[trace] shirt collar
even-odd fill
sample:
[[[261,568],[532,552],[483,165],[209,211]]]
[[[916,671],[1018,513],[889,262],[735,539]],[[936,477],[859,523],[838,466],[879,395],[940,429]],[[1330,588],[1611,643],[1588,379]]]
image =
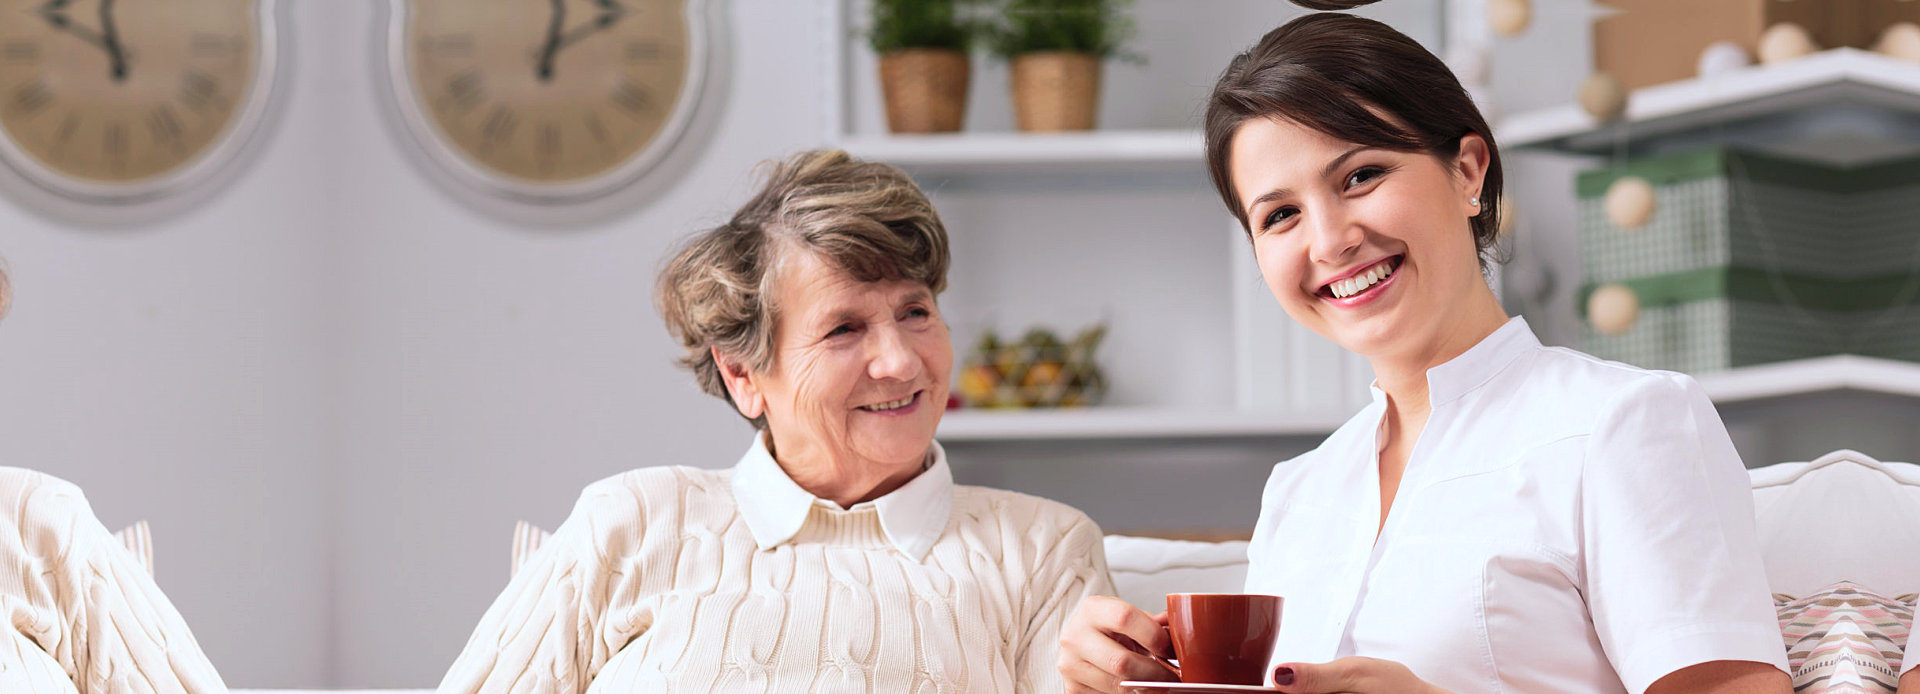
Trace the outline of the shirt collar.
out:
[[[765,550],[788,542],[802,530],[812,506],[819,504],[839,510],[834,502],[814,497],[791,479],[767,450],[762,435],[755,434],[753,442],[734,469],[731,485],[741,514],[758,546]],[[853,507],[874,506],[887,539],[898,550],[917,561],[923,559],[946,528],[951,510],[954,484],[943,450],[937,442],[931,444],[932,464],[901,487],[877,499]]]
[[[1540,348],[1541,344],[1522,317],[1514,316],[1498,329],[1462,354],[1446,362],[1431,368],[1427,372],[1429,400],[1435,406],[1466,394],[1487,382],[1521,356]]]

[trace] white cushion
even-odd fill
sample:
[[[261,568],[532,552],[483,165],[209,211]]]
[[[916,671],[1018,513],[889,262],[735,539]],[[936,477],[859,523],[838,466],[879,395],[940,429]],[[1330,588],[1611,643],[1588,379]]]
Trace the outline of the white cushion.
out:
[[[1104,544],[1110,571],[1120,598],[1150,613],[1157,613],[1165,609],[1165,594],[1179,592],[1236,593],[1243,591],[1247,566],[1247,541],[1202,542],[1115,535],[1107,535]]]
[[[1884,463],[1852,450],[1839,450],[1811,462],[1783,463],[1750,470],[1759,539],[1771,589],[1778,594],[1807,595],[1835,582],[1850,581],[1889,595],[1920,591],[1920,466],[1907,463]]]
[[[149,576],[153,576],[152,540],[149,526],[145,520],[141,520],[120,531],[113,533],[113,537],[125,547]]]

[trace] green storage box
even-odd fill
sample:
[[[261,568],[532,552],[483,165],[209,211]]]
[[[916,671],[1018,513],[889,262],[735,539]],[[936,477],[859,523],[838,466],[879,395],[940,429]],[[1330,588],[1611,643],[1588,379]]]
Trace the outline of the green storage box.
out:
[[[1645,367],[1699,373],[1768,362],[1846,353],[1920,361],[1920,158],[1846,168],[1719,148],[1640,159],[1580,174],[1577,183],[1585,285],[1578,299],[1584,317],[1587,297],[1601,285],[1618,284],[1632,290],[1641,305],[1636,322],[1622,334],[1604,336],[1588,324],[1585,348],[1595,355]],[[1648,224],[1636,230],[1620,230],[1606,217],[1604,199],[1611,184],[1628,174],[1649,180],[1656,192],[1655,212]]]

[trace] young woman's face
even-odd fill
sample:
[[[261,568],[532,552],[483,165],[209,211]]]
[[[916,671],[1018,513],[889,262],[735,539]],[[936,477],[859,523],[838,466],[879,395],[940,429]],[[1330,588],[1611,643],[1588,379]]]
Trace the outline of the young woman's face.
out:
[[[1429,154],[1361,147],[1285,119],[1252,119],[1237,128],[1229,153],[1230,182],[1243,202],[1259,267],[1270,290],[1293,319],[1349,350],[1369,357],[1412,353],[1435,344],[1451,317],[1467,306],[1474,292],[1485,290],[1469,219],[1480,211],[1470,200],[1478,195],[1486,166],[1486,146],[1478,136],[1465,137],[1457,160],[1446,163]]]

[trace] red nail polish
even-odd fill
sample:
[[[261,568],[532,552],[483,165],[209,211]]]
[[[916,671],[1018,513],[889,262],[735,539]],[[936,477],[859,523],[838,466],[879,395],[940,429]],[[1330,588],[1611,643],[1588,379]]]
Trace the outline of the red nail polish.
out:
[[[1295,676],[1293,668],[1283,666],[1276,669],[1274,673],[1274,678],[1275,684],[1283,686],[1293,684]]]

